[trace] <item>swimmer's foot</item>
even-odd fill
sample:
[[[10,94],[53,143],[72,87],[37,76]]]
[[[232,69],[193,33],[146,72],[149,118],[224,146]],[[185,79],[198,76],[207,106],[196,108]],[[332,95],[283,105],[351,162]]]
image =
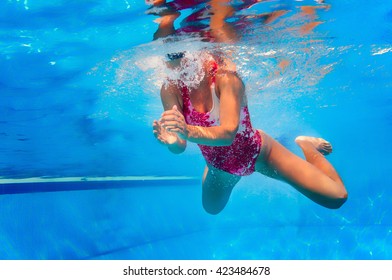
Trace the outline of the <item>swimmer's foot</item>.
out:
[[[322,154],[325,155],[332,153],[332,145],[327,141],[321,138],[312,137],[308,136],[298,136],[295,140],[296,143],[301,147],[304,145],[311,145],[318,151]]]

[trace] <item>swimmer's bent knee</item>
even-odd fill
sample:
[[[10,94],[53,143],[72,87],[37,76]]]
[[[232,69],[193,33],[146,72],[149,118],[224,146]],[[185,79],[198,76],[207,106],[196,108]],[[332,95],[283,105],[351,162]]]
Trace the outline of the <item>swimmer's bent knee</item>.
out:
[[[324,206],[331,209],[338,209],[346,202],[348,198],[348,194],[346,190],[343,191],[333,198],[330,199]]]
[[[203,207],[206,212],[212,215],[216,215],[220,213],[225,207],[225,205],[223,205],[223,206],[212,203],[208,203],[204,201],[203,202]]]

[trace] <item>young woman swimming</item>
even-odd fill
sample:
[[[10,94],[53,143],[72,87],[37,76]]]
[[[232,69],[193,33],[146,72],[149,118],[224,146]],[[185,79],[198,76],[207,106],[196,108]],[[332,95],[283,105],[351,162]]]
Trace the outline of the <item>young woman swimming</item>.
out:
[[[306,161],[288,150],[263,131],[252,128],[245,92],[245,85],[237,73],[220,67],[214,58],[210,57],[203,62],[201,68],[202,74],[197,86],[189,87],[182,81],[187,77],[179,75],[177,79],[169,79],[161,90],[161,98],[164,110],[160,120],[153,121],[153,132],[158,141],[167,146],[172,153],[181,153],[185,150],[188,141],[198,144],[206,161],[206,165],[202,181],[202,200],[204,209],[211,214],[216,214],[223,210],[228,201],[233,188],[239,181],[241,177],[257,172],[273,178],[287,182],[303,194],[315,202],[327,208],[336,209],[342,206],[347,199],[347,192],[341,178],[333,167],[324,156],[332,152],[332,145],[324,139],[306,136],[298,136],[295,141],[303,151]],[[171,54],[171,59],[168,63],[169,68],[180,71],[182,67],[188,63],[184,53]]]

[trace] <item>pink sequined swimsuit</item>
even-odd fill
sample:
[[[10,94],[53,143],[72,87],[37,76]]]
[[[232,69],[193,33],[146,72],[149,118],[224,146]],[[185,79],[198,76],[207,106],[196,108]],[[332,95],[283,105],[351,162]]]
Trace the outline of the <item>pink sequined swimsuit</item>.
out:
[[[260,133],[252,127],[248,108],[248,106],[241,107],[239,128],[232,144],[228,146],[214,146],[198,145],[207,163],[214,167],[232,174],[242,176],[252,174],[255,170],[255,163],[261,148],[262,141]],[[189,91],[186,87],[182,87],[183,109],[183,113],[187,124],[204,127],[219,126],[219,101],[214,89],[214,83],[211,87],[213,102],[213,108],[210,112],[202,113],[195,110],[190,101]]]

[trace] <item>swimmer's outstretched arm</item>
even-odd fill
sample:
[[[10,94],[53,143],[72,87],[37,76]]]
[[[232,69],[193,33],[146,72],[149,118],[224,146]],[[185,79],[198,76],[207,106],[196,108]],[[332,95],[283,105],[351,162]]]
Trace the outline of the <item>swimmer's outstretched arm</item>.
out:
[[[244,96],[245,88],[243,83],[239,77],[234,73],[225,73],[216,76],[216,85],[220,95],[220,126],[206,127],[194,126],[186,124],[184,117],[178,106],[173,106],[172,109],[164,112],[161,119],[162,126],[166,128],[168,132],[175,132],[182,139],[190,141],[199,144],[211,146],[224,146],[231,145],[237,132],[239,124],[241,103]]]

